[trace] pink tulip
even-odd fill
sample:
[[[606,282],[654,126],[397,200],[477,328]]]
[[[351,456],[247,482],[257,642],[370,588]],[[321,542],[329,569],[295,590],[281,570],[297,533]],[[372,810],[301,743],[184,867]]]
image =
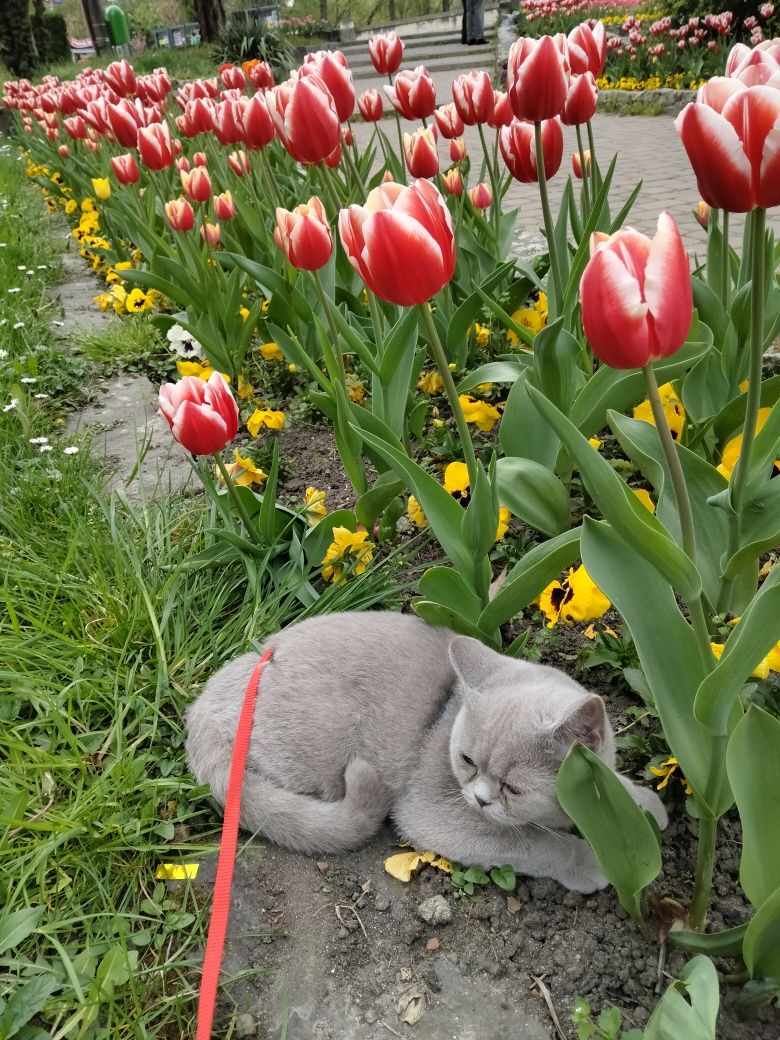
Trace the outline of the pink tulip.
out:
[[[190,171],[180,170],[180,176],[181,184],[186,194],[193,202],[205,202],[211,197],[212,191],[211,180],[207,169],[203,167],[196,167]]]
[[[726,100],[721,112],[700,103],[690,103],[677,118],[675,125],[695,173],[700,194],[710,206],[734,212],[748,212],[757,207],[767,208],[780,204],[780,91],[768,86],[757,86],[738,91]]]
[[[246,81],[245,75],[241,67],[230,64],[224,65],[220,68],[220,76],[226,88],[243,91]]]
[[[582,161],[584,160],[585,171],[586,175],[590,175],[591,159],[591,154],[589,149],[584,149],[582,155],[582,160],[578,151],[573,152],[571,158],[572,168],[575,178],[582,180],[583,174]]]
[[[682,346],[690,329],[693,307],[689,260],[675,222],[669,213],[662,213],[658,219],[657,232],[652,239],[630,228],[625,228],[611,236],[600,232],[593,235],[591,241],[591,257],[584,271],[580,286],[583,327],[592,349],[602,361],[614,368],[624,369],[642,367],[654,360],[670,356]]]
[[[393,108],[406,119],[417,120],[431,117],[436,106],[436,94],[433,82],[426,68],[421,65],[412,70],[402,71],[396,76],[392,86],[384,86],[384,91]]]
[[[368,46],[369,54],[376,71],[381,75],[393,75],[399,67],[403,56],[404,44],[394,31],[369,38]]]
[[[276,211],[276,225],[274,231],[274,240],[278,248],[285,253],[290,263],[296,268],[313,271],[321,268],[328,262],[332,253],[332,240],[330,228],[324,208],[320,199],[314,195],[307,203],[299,205],[292,212],[279,207]]]
[[[317,164],[328,158],[340,146],[340,122],[331,94],[319,76],[313,74],[297,79],[291,79],[269,91],[266,96],[267,104],[279,138],[285,148],[295,161],[305,164]]]
[[[228,157],[228,162],[232,170],[237,176],[242,177],[251,171],[251,165],[249,157],[245,151],[232,151]]]
[[[241,124],[242,108],[241,102],[237,101],[226,100],[217,104],[214,109],[213,122],[213,131],[219,142],[223,145],[232,145],[243,141],[243,129]]]
[[[481,210],[490,208],[492,204],[492,192],[490,186],[483,182],[481,182],[473,187],[468,189],[468,195],[471,202],[475,208]]]
[[[592,73],[588,72],[571,78],[561,115],[562,122],[566,125],[581,125],[587,123],[595,113],[599,91]]]
[[[457,166],[441,174],[441,178],[442,184],[446,193],[451,196],[459,196],[463,193],[464,185],[461,171]]]
[[[200,234],[203,240],[208,246],[212,248],[219,244],[221,237],[221,226],[217,223],[210,223],[204,220],[200,230]]]
[[[709,107],[720,113],[731,96],[746,89],[746,86],[737,79],[717,76],[713,77],[697,90],[696,101]]]
[[[136,79],[134,70],[126,58],[108,65],[102,73],[103,80],[121,97],[136,91]]]
[[[606,62],[607,50],[607,39],[605,27],[599,20],[592,28],[588,23],[582,23],[569,33],[567,43],[568,54],[572,73],[579,75],[589,72],[596,78],[602,77]]]
[[[213,202],[215,215],[220,220],[225,221],[233,219],[236,213],[235,203],[229,190],[220,194],[214,196]]]
[[[543,36],[537,39],[521,37],[511,47],[508,61],[507,86],[511,106],[517,118],[539,121],[559,116],[566,98],[570,68],[565,54],[565,37]]]
[[[383,106],[382,97],[376,89],[369,89],[360,95],[358,102],[358,107],[362,117],[367,122],[376,122],[383,118]]]
[[[464,124],[471,125],[483,124],[489,121],[492,114],[495,102],[494,92],[489,74],[485,71],[472,70],[459,76],[453,81],[452,92],[454,104]]]
[[[123,148],[135,148],[137,143],[139,124],[138,114],[134,106],[126,98],[122,98],[116,105],[108,104],[107,109],[108,122],[116,140]]]
[[[268,63],[263,60],[249,70],[249,78],[256,91],[263,91],[273,88],[275,84],[273,73]]]
[[[459,114],[455,104],[452,102],[441,106],[435,110],[433,114],[439,131],[443,138],[450,140],[461,136],[464,131],[464,124]]]
[[[355,106],[355,91],[352,74],[345,56],[343,52],[323,50],[305,55],[303,66],[300,71],[302,76],[308,75],[310,70],[320,78],[332,95],[339,120],[344,123],[353,115]]]
[[[174,147],[168,126],[163,122],[146,127],[140,127],[138,133],[138,147],[141,160],[148,169],[155,171],[169,167],[173,164],[174,156]]]
[[[177,199],[166,202],[164,208],[167,219],[172,230],[177,231],[188,231],[192,229],[194,225],[194,212],[192,206],[182,195]]]
[[[439,171],[439,162],[433,128],[421,128],[410,134],[403,134],[404,154],[408,170],[412,177],[428,178],[436,175]]]
[[[502,156],[513,177],[523,183],[538,182],[534,130],[533,124],[515,119],[509,126],[500,129],[499,143]],[[544,171],[547,179],[553,177],[560,167],[563,156],[563,136],[560,120],[556,118],[547,120],[542,123],[542,149],[544,160]]]
[[[245,100],[240,109],[239,120],[242,142],[251,150],[259,150],[265,148],[275,136],[274,125],[267,107],[264,94],[257,93],[252,97]]]
[[[87,131],[87,127],[84,119],[81,115],[76,115],[63,120],[63,125],[69,137],[73,140],[82,140],[86,137]]]
[[[488,125],[496,129],[510,124],[514,117],[508,93],[499,91],[494,91],[494,106],[492,114],[488,121]]]
[[[135,157],[132,153],[127,153],[122,155],[111,158],[111,163],[114,174],[121,184],[127,185],[136,183],[140,177],[140,172]]]
[[[339,219],[340,237],[350,262],[370,288],[383,299],[401,306],[410,306],[423,303],[436,294],[453,276],[455,264],[455,246],[452,220],[442,195],[431,181],[424,179],[407,188],[391,181],[371,190],[364,206],[353,205],[341,211]]]
[[[449,149],[450,158],[452,162],[459,162],[466,158],[467,152],[465,141],[462,137],[451,139]]]
[[[159,413],[168,423],[176,440],[193,455],[206,455],[218,452],[233,440],[238,430],[238,408],[224,377],[218,372],[213,372],[206,382],[194,376],[186,377],[175,383],[165,383],[159,391]]]

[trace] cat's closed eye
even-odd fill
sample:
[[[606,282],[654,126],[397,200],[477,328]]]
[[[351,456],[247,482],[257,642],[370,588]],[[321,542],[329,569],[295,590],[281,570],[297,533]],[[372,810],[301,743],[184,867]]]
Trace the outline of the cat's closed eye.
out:
[[[516,796],[519,796],[521,792],[513,786],[505,782],[501,782],[501,788],[503,792]]]
[[[476,769],[476,764],[469,756],[464,753],[461,753],[462,760],[468,767]]]

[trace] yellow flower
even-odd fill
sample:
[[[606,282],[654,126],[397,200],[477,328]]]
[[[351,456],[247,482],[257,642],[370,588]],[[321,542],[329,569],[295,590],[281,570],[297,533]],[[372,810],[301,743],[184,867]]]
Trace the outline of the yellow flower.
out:
[[[255,484],[262,484],[267,478],[267,474],[255,465],[253,460],[240,454],[238,449],[234,449],[235,462],[226,467],[235,485],[249,487]],[[218,475],[222,481],[222,475],[217,471]]]
[[[486,394],[490,393],[493,387],[493,384],[489,382],[478,384],[476,388],[478,392],[482,394]]]
[[[658,388],[664,413],[674,438],[678,441],[685,424],[685,412],[683,406],[678,397],[672,383],[667,383]],[[645,400],[633,409],[633,418],[655,424],[649,400]]]
[[[347,389],[349,400],[354,403],[362,403],[365,395],[365,389],[362,383],[351,374],[347,376]]]
[[[75,199],[69,199],[65,204],[64,208],[64,212],[68,215],[72,214],[78,209],[78,205]]]
[[[547,618],[547,627],[552,628],[560,620],[567,624],[577,621],[589,621],[601,617],[610,607],[610,602],[590,577],[585,569],[584,564],[575,569],[570,569],[563,582],[553,581],[541,592],[534,602],[540,608]]]
[[[776,657],[779,646],[775,646],[768,656],[761,661],[750,675],[751,678],[755,678],[761,680],[768,678],[769,672],[771,667],[770,664],[769,656]],[[716,658],[720,659],[725,648],[723,644],[710,642],[711,649]]]
[[[128,313],[142,313],[152,308],[152,302],[140,288],[134,288],[127,296],[125,302],[126,309]]]
[[[728,481],[741,452],[744,434],[740,434],[728,441],[724,447],[721,462],[717,469]],[[765,424],[771,411],[771,407],[763,407],[759,409],[756,425],[755,434],[759,433]],[[780,468],[780,459],[775,459],[775,467]]]
[[[294,374],[298,372],[298,367],[297,365],[293,363],[294,364],[289,364],[287,367],[288,372],[292,373]]]
[[[595,437],[590,437],[588,442],[597,452],[601,449],[603,442],[599,438]]]
[[[207,361],[200,362],[196,361],[178,360],[176,363],[177,370],[181,376],[196,376],[206,382],[215,370]],[[224,379],[230,384],[230,378],[226,373],[222,373]]]
[[[80,204],[81,211],[85,214],[94,213],[96,209],[94,202],[91,197],[86,197]]]
[[[452,462],[445,467],[443,485],[446,491],[456,497],[461,498],[467,498],[470,482],[467,465],[463,462]]]
[[[92,178],[91,182],[96,196],[102,201],[109,199],[111,194],[111,188],[110,181],[106,178]]]
[[[443,379],[437,370],[430,370],[422,373],[416,387],[423,392],[430,395],[441,393],[444,388]]]
[[[285,417],[283,412],[279,411],[260,409],[256,409],[247,421],[247,428],[253,437],[257,437],[262,427],[274,430],[281,430],[285,421]]]
[[[308,523],[312,526],[316,525],[327,513],[325,498],[325,492],[311,487],[307,487],[305,496],[304,505],[306,511],[308,515]]]
[[[276,342],[269,342],[260,346],[259,351],[265,361],[275,361],[284,360],[284,354]]]
[[[445,425],[445,421],[435,416],[432,420],[432,425],[437,429],[441,428]]]
[[[94,302],[98,305],[99,309],[104,312],[110,309],[113,305],[113,298],[111,293],[102,293],[93,298]]]
[[[251,397],[254,391],[253,385],[244,377],[243,373],[239,373],[238,377],[237,394],[240,399],[245,400]]]
[[[406,512],[408,517],[418,528],[423,529],[428,527],[428,520],[417,500],[414,496],[410,495],[407,504]]]
[[[414,871],[423,864],[431,866],[448,874],[452,874],[453,867],[450,861],[430,851],[422,852],[413,851],[396,854],[387,858],[384,862],[385,871],[398,880],[406,883],[410,882]]]
[[[481,325],[475,322],[474,329],[476,343],[479,348],[486,348],[490,342],[490,331],[489,327]]]
[[[489,432],[500,418],[500,412],[493,406],[483,401],[478,401],[468,395],[460,395],[458,399],[467,423],[475,423],[479,429],[485,432]]]
[[[542,292],[532,306],[518,309],[512,315],[512,319],[518,324],[529,329],[534,335],[541,331],[547,324],[548,312],[548,304],[547,295]],[[519,338],[514,331],[508,330],[506,336],[508,342],[512,344],[519,344]]]
[[[240,315],[245,322],[249,316],[250,312],[249,308],[244,306],[240,306],[239,311]]]
[[[663,778],[657,786],[658,791],[666,788],[670,780],[679,769],[679,763],[675,757],[670,757],[657,766],[650,766],[650,772],[655,776]],[[692,789],[690,784],[680,771],[678,778],[683,785],[687,796],[692,794]]]
[[[655,513],[655,504],[649,492],[646,489],[640,488],[638,489],[632,489],[633,493],[639,500],[651,513]]]
[[[344,527],[333,527],[333,540],[322,561],[322,576],[324,580],[340,584],[346,581],[347,576],[352,574],[361,575],[373,558],[374,544],[368,540],[368,534],[365,530],[353,532]]]
[[[582,633],[584,637],[590,640],[595,640],[599,633],[594,624],[590,623]],[[610,627],[605,625],[601,627],[603,632],[617,638],[617,632]]]
[[[498,524],[495,539],[497,541],[503,539],[508,529],[509,523],[511,519],[511,511],[506,507],[500,506],[499,511]]]
[[[264,314],[268,311],[269,307],[269,300],[265,299],[263,299],[261,303],[261,310]]]
[[[546,293],[541,290],[534,305],[534,308],[542,319],[544,325],[546,325],[548,320],[548,297]]]
[[[120,284],[114,284],[111,288],[111,295],[113,299],[113,307],[117,315],[122,314],[125,309],[125,304],[127,296],[126,290]]]

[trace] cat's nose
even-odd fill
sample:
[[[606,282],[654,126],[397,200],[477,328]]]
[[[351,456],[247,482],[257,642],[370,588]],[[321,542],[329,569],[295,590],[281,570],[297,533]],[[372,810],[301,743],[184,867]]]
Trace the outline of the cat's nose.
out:
[[[484,807],[490,804],[490,800],[483,799],[483,798],[476,794],[475,793],[475,798],[480,807]]]

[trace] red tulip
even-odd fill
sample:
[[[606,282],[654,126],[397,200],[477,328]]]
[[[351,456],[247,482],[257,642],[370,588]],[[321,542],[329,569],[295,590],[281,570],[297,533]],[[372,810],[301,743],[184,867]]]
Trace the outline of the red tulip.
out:
[[[433,114],[438,128],[443,138],[450,140],[461,136],[464,131],[464,124],[458,112],[456,105],[452,102],[441,106],[435,110]]]
[[[402,41],[394,31],[369,38],[368,46],[369,54],[376,71],[381,75],[391,75],[396,72],[402,61],[404,46]]]
[[[602,77],[606,62],[607,50],[607,37],[603,22],[599,21],[592,27],[586,22],[576,27],[569,33],[567,41],[568,54],[572,73],[579,75],[590,71],[595,78]]]
[[[158,68],[152,73],[144,76],[138,77],[136,87],[137,93],[148,101],[163,102],[171,91],[171,82],[167,72],[164,68]]]
[[[740,48],[740,44],[734,47],[727,62],[726,75],[736,79],[748,87],[766,85],[769,81],[780,68],[780,47],[777,56],[772,53],[773,41],[766,41],[761,45],[751,49],[745,54]]]
[[[169,167],[173,164],[174,156],[174,147],[167,123],[155,123],[148,127],[140,127],[138,133],[138,149],[141,160],[148,169],[156,171]]]
[[[242,133],[242,142],[251,150],[258,150],[266,147],[274,137],[274,126],[265,101],[265,96],[261,93],[257,93],[242,104],[240,111],[239,123]]]
[[[332,253],[332,240],[330,227],[321,200],[314,195],[307,203],[299,205],[292,212],[279,207],[276,211],[276,224],[274,232],[274,240],[278,248],[285,253],[289,261],[294,267],[305,270],[318,270],[328,262]]]
[[[220,220],[225,221],[233,219],[236,213],[236,208],[230,191],[226,191],[222,193],[214,196],[213,203],[215,215]]]
[[[135,156],[131,152],[111,158],[111,163],[114,174],[117,180],[122,184],[127,185],[136,183],[140,177],[140,171],[136,161]]]
[[[340,236],[350,262],[370,288],[383,299],[401,306],[420,304],[431,298],[453,277],[455,262],[455,247],[452,221],[443,197],[431,181],[422,179],[408,188],[390,181],[370,191],[365,206],[353,205],[341,211],[339,219]]]
[[[237,176],[242,177],[250,172],[251,168],[250,158],[245,151],[232,151],[228,157],[228,162],[232,170]]]
[[[780,204],[780,91],[768,86],[755,86],[735,93],[725,103],[720,113],[706,104],[690,103],[677,118],[675,125],[695,173],[700,194],[710,206],[734,212],[747,212],[757,207],[770,207]]]
[[[320,78],[332,95],[339,120],[343,123],[353,115],[355,106],[355,91],[352,74],[345,56],[343,52],[322,50],[305,56],[303,65],[300,72],[303,77],[312,73]]]
[[[125,148],[135,148],[137,143],[139,124],[138,114],[133,104],[125,98],[121,98],[117,105],[107,104],[107,112],[108,122],[118,144]]]
[[[392,86],[387,86],[383,88],[394,109],[406,119],[417,120],[430,117],[433,113],[436,106],[436,94],[433,82],[426,68],[421,65],[412,70],[406,70],[398,73]]]
[[[511,47],[508,62],[507,85],[511,106],[516,117],[537,121],[549,119],[560,114],[567,92],[569,73],[568,63],[564,53],[565,37],[543,36],[537,39],[520,37]]]
[[[220,451],[232,441],[238,430],[238,408],[224,377],[218,372],[213,372],[207,381],[191,376],[183,378],[176,383],[165,383],[159,391],[159,413],[168,423],[176,440],[193,455],[207,455]]]
[[[709,107],[720,113],[726,102],[733,95],[748,88],[738,79],[717,76],[712,78],[699,88],[696,97],[696,101]]]
[[[214,247],[219,244],[221,236],[221,229],[218,223],[214,224],[204,220],[200,230],[200,234],[204,242],[210,247]]]
[[[469,125],[485,124],[491,117],[495,102],[494,92],[489,74],[485,71],[472,70],[460,75],[453,81],[452,92],[454,104],[464,124]]]
[[[71,151],[68,145],[64,144],[58,146],[57,152],[60,158],[64,160],[68,159],[70,157]]]
[[[226,100],[216,104],[213,117],[213,131],[219,142],[223,145],[232,145],[243,141],[243,129],[241,124],[242,106],[239,101]]]
[[[69,136],[72,140],[82,140],[86,137],[87,131],[87,126],[83,117],[79,115],[76,115],[63,120],[63,126]]]
[[[136,89],[136,79],[134,70],[126,58],[108,65],[102,73],[103,80],[120,96],[134,93]]]
[[[254,88],[258,91],[271,89],[275,85],[273,73],[268,63],[264,61],[260,61],[249,70],[249,78]]]
[[[183,172],[189,172],[191,168],[189,161],[185,155],[179,155],[174,162],[174,167],[179,173]]]
[[[210,177],[206,167],[195,167],[192,171],[180,170],[180,176],[181,184],[186,194],[193,202],[205,202],[211,197],[212,189]]]
[[[170,226],[175,231],[187,231],[192,229],[194,225],[194,212],[192,206],[182,195],[178,199],[169,201],[165,203],[164,210]]]
[[[514,120],[510,125],[501,129],[499,139],[500,149],[504,160],[513,177],[523,183],[538,182],[534,131],[534,127],[531,123]],[[553,177],[560,167],[563,155],[563,136],[560,120],[556,118],[545,120],[542,124],[542,148],[544,160],[544,171],[547,179]]]
[[[410,134],[403,134],[404,153],[407,167],[412,177],[419,177],[423,178],[435,176],[439,171],[439,162],[433,128],[421,128]]]
[[[461,170],[457,167],[453,168],[441,174],[441,178],[442,184],[447,194],[453,196],[458,196],[462,194],[464,186]]]
[[[582,163],[579,151],[574,151],[571,157],[572,168],[574,175],[577,179],[582,179],[583,175]],[[589,149],[584,149],[582,155],[584,162],[586,175],[590,175],[591,159],[591,154]]]
[[[474,207],[478,209],[488,209],[492,204],[492,191],[488,184],[482,182],[471,188],[469,188],[467,193]]]
[[[214,128],[216,109],[214,102],[209,98],[196,98],[186,103],[184,115],[191,129],[185,136],[192,137],[202,133],[211,132]]]
[[[494,91],[494,106],[492,114],[487,124],[493,128],[498,128],[509,125],[514,117],[508,93],[499,91]]]
[[[587,72],[571,78],[561,115],[562,122],[566,125],[581,125],[588,122],[595,113],[599,91],[592,73]]]
[[[591,241],[591,257],[582,276],[580,287],[583,326],[591,347],[602,361],[614,368],[625,369],[645,366],[653,360],[670,356],[682,346],[690,329],[693,307],[689,260],[674,219],[667,213],[662,213],[658,220],[657,232],[652,239],[630,228],[625,228],[611,236],[600,232],[593,235]]]
[[[104,134],[109,130],[108,115],[108,103],[105,98],[100,98],[89,102],[83,112],[86,121],[99,133]]]
[[[192,162],[194,166],[207,166],[207,155],[203,152],[195,152],[192,157]]]
[[[221,66],[219,70],[220,76],[226,88],[243,91],[246,80],[242,67],[229,64]]]
[[[461,137],[451,140],[449,148],[450,158],[452,162],[459,162],[465,159],[467,152],[465,140]]]
[[[269,111],[282,144],[295,161],[305,164],[317,164],[329,157],[340,144],[340,122],[331,93],[316,73],[296,79],[291,79],[268,92],[266,96]]]
[[[383,105],[382,98],[378,91],[374,89],[370,89],[362,93],[358,99],[358,107],[362,117],[367,122],[376,122],[382,119],[383,115]]]
[[[339,143],[333,151],[323,160],[327,168],[337,168],[341,160],[341,140]]]

